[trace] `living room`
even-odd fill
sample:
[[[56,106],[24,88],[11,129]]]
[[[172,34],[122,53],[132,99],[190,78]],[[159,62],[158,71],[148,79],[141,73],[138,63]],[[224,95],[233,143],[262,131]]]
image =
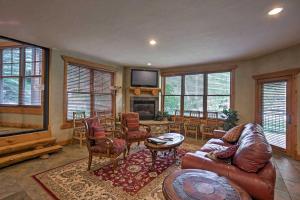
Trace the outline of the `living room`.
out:
[[[0,199],[292,199],[299,200],[300,178],[300,138],[299,121],[300,97],[297,91],[300,86],[300,35],[299,12],[300,2],[296,0],[239,1],[235,0],[221,1],[190,0],[184,1],[148,1],[144,0],[102,1],[17,1],[0,1],[0,181]]]

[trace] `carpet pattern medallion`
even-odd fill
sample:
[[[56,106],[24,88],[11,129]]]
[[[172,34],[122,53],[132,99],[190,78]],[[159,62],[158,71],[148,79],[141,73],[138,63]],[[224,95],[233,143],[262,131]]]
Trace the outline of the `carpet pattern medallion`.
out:
[[[130,200],[141,199],[150,200],[163,199],[162,190],[161,186],[164,179],[167,175],[180,167],[180,166],[173,157],[173,153],[165,155],[160,152],[155,164],[155,169],[151,171],[149,170],[152,163],[151,152],[142,145],[140,147],[136,146],[135,147],[130,155],[125,160],[120,159],[118,166],[113,172],[112,165],[109,159],[104,158],[100,159],[94,158],[91,172],[87,171],[87,158],[82,159],[35,175],[33,177],[54,199],[66,199],[107,200],[105,199],[114,200],[125,199]],[[199,148],[199,146],[184,143],[178,150],[178,156],[182,157],[185,153]]]

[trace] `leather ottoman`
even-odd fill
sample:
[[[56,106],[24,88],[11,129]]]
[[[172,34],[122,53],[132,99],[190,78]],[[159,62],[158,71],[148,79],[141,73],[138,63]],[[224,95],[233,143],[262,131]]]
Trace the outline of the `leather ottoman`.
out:
[[[248,193],[238,186],[226,178],[218,175],[216,173],[204,170],[194,169],[185,169],[183,170],[178,170],[172,173],[165,178],[162,189],[164,196],[167,200],[230,200],[250,200],[251,198]]]

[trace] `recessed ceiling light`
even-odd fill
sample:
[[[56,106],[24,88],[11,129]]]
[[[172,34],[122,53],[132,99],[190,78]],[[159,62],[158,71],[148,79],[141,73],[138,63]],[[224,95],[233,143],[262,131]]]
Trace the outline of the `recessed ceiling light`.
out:
[[[153,65],[149,62],[146,64],[149,66]]]
[[[278,7],[276,8],[275,8],[269,11],[268,14],[269,15],[275,15],[280,13],[281,11],[282,13],[283,8],[282,7]]]
[[[152,39],[149,41],[149,44],[153,46],[157,44],[156,40]]]

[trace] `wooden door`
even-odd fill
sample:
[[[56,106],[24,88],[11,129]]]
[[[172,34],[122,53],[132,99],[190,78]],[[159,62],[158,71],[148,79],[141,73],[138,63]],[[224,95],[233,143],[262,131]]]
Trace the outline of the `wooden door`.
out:
[[[294,87],[293,76],[280,76],[278,77],[264,78],[256,81],[256,122],[262,125],[266,137],[268,141],[274,148],[287,153],[288,155],[292,155],[297,151],[294,145],[296,136],[295,122],[296,118],[295,109],[294,111],[296,105],[295,100]]]

